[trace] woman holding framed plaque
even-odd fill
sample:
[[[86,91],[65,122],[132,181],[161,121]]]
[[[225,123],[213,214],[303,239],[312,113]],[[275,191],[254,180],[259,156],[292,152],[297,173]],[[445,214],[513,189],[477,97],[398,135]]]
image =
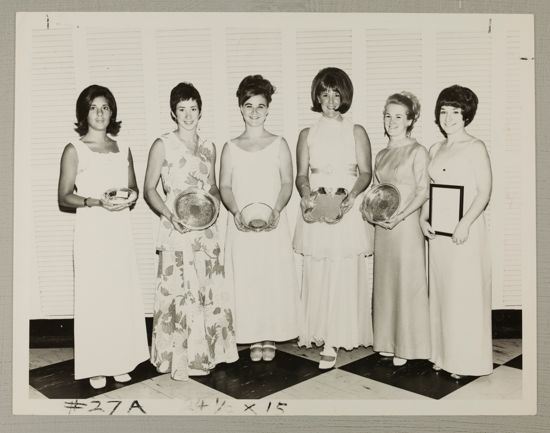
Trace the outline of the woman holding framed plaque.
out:
[[[176,129],[159,137],[151,146],[144,183],[144,196],[149,205],[160,217],[159,233],[156,247],[159,261],[153,323],[151,361],[161,373],[170,373],[173,380],[185,380],[190,376],[206,375],[220,362],[235,362],[238,358],[233,325],[232,298],[224,283],[224,268],[221,258],[218,231],[215,221],[220,198],[215,178],[216,150],[214,144],[200,137],[196,131],[201,116],[202,102],[199,92],[192,84],[183,82],[174,87],[170,95],[170,114],[176,125]],[[166,199],[162,198],[157,191],[157,185],[161,180]]]
[[[319,368],[326,369],[334,367],[339,347],[350,350],[361,345],[369,347],[372,343],[371,297],[366,256],[372,254],[372,227],[362,220],[358,196],[367,188],[371,180],[371,155],[370,142],[365,129],[343,116],[350,108],[353,96],[353,85],[348,75],[339,68],[329,67],[322,70],[314,77],[311,88],[312,110],[322,114],[316,123],[300,132],[297,145],[297,170],[296,185],[301,197],[302,214],[297,221],[294,239],[294,250],[303,256],[302,291],[301,305],[304,324],[299,336],[299,344],[309,347],[313,344],[323,345]],[[324,196],[335,201],[340,200],[339,209],[341,218],[312,222],[307,215],[308,210],[315,206],[315,196]],[[339,192],[345,193],[338,199]]]
[[[389,137],[388,146],[377,153],[375,164],[373,184],[391,184],[399,190],[400,204],[393,216],[386,220],[370,222],[376,225],[375,234],[373,298],[373,329],[374,339],[373,348],[383,356],[393,356],[393,364],[397,366],[405,364],[408,359],[428,359],[431,354],[428,291],[425,264],[425,243],[423,234],[418,222],[421,209],[429,196],[428,151],[410,136],[415,123],[420,115],[420,104],[414,94],[402,92],[387,97],[383,114],[385,134]]]
[[[491,277],[490,246],[484,215],[491,193],[492,177],[490,160],[484,143],[464,130],[473,121],[478,105],[478,98],[470,88],[454,85],[443,90],[436,101],[435,120],[446,139],[431,146],[429,171],[432,182],[430,202],[423,207],[421,222],[423,232],[429,240],[429,276],[432,352],[431,359],[436,370],[443,369],[457,379],[464,375],[486,375],[492,373]]]
[[[291,154],[285,139],[266,130],[265,125],[275,88],[269,81],[260,75],[248,75],[240,82],[236,94],[245,129],[239,136],[228,141],[223,148],[220,166],[220,190],[223,201],[229,212],[225,249],[227,281],[233,286],[235,295],[235,324],[237,343],[250,345],[250,357],[252,361],[272,361],[276,352],[276,342],[294,339],[298,334],[298,306],[299,292],[290,231],[285,209],[292,193],[293,175]]]
[[[90,385],[98,390],[106,385],[106,376],[113,376],[116,382],[127,382],[131,380],[129,373],[139,364],[148,358],[148,348],[142,299],[140,293],[129,209],[134,204],[138,194],[131,151],[127,145],[111,138],[119,133],[121,121],[117,121],[117,104],[110,90],[103,86],[92,85],[81,91],[76,104],[76,131],[81,138],[66,145],[62,156],[58,192],[58,199],[60,207],[76,209],[74,233],[74,331],[75,379],[89,378]]]

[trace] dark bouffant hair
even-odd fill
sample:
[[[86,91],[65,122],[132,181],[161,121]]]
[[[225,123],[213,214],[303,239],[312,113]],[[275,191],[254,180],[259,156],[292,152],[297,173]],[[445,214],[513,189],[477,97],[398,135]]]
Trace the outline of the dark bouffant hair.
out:
[[[410,134],[416,122],[420,116],[421,105],[419,101],[415,95],[411,93],[406,91],[401,91],[403,92],[393,94],[388,97],[385,104],[384,109],[384,115],[388,105],[391,104],[396,104],[405,107],[408,120],[412,120],[411,124],[407,128],[407,134]]]
[[[265,97],[268,105],[271,103],[272,97],[276,90],[269,80],[265,79],[262,75],[248,75],[240,83],[236,92],[236,95],[238,99],[238,105],[241,106],[252,96],[261,95]]]
[[[175,120],[173,112],[175,113],[177,104],[182,101],[193,100],[196,102],[200,113],[202,112],[202,100],[200,94],[196,88],[191,83],[187,82],[180,82],[171,90],[170,97],[170,102],[171,116],[173,120]]]
[[[322,109],[318,99],[321,93],[329,89],[339,92],[341,101],[338,111],[343,114],[347,112],[351,107],[353,96],[353,85],[349,76],[341,69],[334,67],[328,67],[319,71],[312,81],[311,90],[311,95],[312,105],[311,110],[315,112],[322,112]]]
[[[444,135],[446,135],[442,129],[439,120],[441,108],[443,106],[449,106],[456,107],[461,109],[465,126],[471,123],[476,113],[478,105],[478,97],[471,89],[457,85],[454,85],[442,90],[437,99],[434,113],[435,115],[435,122],[438,126]]]
[[[104,97],[107,101],[112,114],[106,132],[114,136],[116,136],[120,130],[121,125],[121,121],[117,121],[117,106],[116,101],[112,93],[108,88],[95,84],[89,86],[82,91],[79,96],[76,103],[76,115],[77,121],[75,124],[75,130],[80,136],[84,136],[88,131],[89,127],[87,118],[89,113],[90,108],[94,99],[98,97]]]

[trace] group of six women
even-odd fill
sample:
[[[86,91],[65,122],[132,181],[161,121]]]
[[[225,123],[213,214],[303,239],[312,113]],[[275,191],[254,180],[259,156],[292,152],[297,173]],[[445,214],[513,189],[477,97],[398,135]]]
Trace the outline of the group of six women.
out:
[[[191,83],[179,83],[170,94],[170,112],[177,128],[157,138],[151,146],[144,183],[144,199],[161,218],[156,248],[159,258],[150,359],[160,373],[169,373],[176,381],[207,374],[219,363],[238,360],[237,343],[250,345],[251,361],[273,361],[277,343],[297,338],[300,346],[323,346],[318,367],[325,369],[335,366],[338,350],[371,346],[398,366],[412,359],[428,359],[457,378],[463,375],[484,375],[492,372],[490,259],[483,213],[491,193],[491,167],[484,143],[464,130],[474,117],[478,101],[471,89],[455,85],[443,90],[436,101],[435,120],[445,138],[428,151],[410,135],[421,111],[417,97],[405,91],[388,97],[383,114],[387,146],[377,154],[372,173],[370,141],[364,128],[343,116],[351,107],[354,86],[343,70],[331,67],[320,70],[313,80],[311,90],[312,110],[321,114],[316,124],[300,132],[296,149],[297,172],[295,181],[302,211],[312,206],[317,188],[332,192],[344,187],[347,194],[340,206],[343,217],[337,224],[312,223],[299,216],[292,239],[285,209],[294,187],[292,160],[287,140],[264,129],[275,87],[260,75],[245,76],[236,93],[245,128],[241,135],[226,142],[221,153],[219,189],[215,177],[216,147],[196,133],[202,111],[201,95]],[[132,380],[128,373],[149,356],[137,278],[129,211],[133,204],[117,205],[102,197],[104,191],[116,185],[137,189],[130,149],[112,138],[120,130],[115,99],[108,89],[94,84],[83,91],[77,100],[77,131],[80,138],[66,146],[61,161],[58,197],[61,206],[77,208],[74,247],[75,291],[75,379],[89,378],[92,387],[103,388],[108,375],[121,382]],[[199,187],[221,201],[230,213],[223,248],[215,224],[204,230],[189,230],[174,213],[174,198],[191,186]],[[429,182],[465,186],[464,215],[450,237],[436,235],[428,221]],[[371,183],[391,183],[400,191],[401,203],[394,217],[382,222],[365,222],[360,210],[363,193]],[[266,202],[272,209],[266,231],[250,231],[241,214],[243,207],[252,202]],[[374,284],[371,298],[367,257],[374,252]],[[304,256],[300,286],[297,279],[294,252]],[[425,237],[429,240],[429,276],[426,272]],[[156,192],[160,181],[165,197]]]

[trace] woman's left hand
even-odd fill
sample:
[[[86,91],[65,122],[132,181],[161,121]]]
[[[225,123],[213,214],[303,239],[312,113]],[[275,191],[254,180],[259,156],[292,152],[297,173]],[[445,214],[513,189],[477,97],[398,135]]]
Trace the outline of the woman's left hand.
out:
[[[278,226],[279,219],[280,217],[280,213],[277,209],[273,209],[269,218],[267,227],[266,227],[265,231],[270,231],[274,229]]]
[[[340,207],[344,215],[346,213],[353,208],[355,201],[355,197],[351,196],[352,195],[347,195],[345,199],[341,202]]]
[[[397,225],[404,220],[403,216],[401,214],[397,214],[385,221],[376,223],[380,226],[386,229],[391,230]]]
[[[467,241],[469,236],[469,233],[470,225],[466,223],[462,220],[460,220],[456,227],[452,236],[452,240],[456,245],[460,245]]]

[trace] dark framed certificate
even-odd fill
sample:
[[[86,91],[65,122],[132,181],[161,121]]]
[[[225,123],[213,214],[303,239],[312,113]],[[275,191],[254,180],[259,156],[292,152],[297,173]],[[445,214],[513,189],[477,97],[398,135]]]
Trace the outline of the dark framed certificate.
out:
[[[463,216],[464,198],[464,186],[460,185],[434,184],[430,184],[429,221],[435,234],[447,236],[451,237],[457,224]]]

